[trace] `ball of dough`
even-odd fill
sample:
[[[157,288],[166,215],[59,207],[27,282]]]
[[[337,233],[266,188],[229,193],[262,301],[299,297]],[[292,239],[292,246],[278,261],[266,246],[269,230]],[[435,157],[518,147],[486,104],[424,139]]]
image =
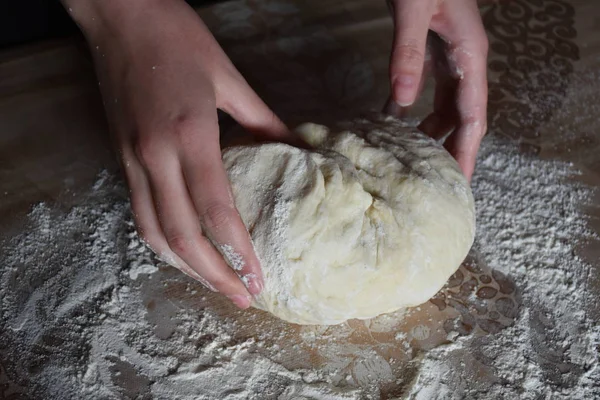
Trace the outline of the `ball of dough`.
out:
[[[237,147],[226,150],[223,157],[231,183],[236,206],[251,236],[262,267],[265,283],[264,291],[254,299],[253,305],[290,322],[301,324],[336,324],[352,318],[364,319],[423,303],[432,297],[458,268],[473,243],[475,227],[474,201],[468,183],[453,158],[435,141],[390,116],[371,120],[355,120],[336,132],[316,124],[304,124],[296,130],[316,150],[306,150],[279,143]]]

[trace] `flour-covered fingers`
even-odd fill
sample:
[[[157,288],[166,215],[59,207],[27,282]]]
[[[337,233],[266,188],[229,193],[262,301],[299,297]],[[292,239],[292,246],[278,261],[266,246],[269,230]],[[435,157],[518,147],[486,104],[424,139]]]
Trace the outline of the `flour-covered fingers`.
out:
[[[170,250],[180,258],[217,291],[225,295],[240,308],[247,308],[250,304],[250,295],[240,280],[215,249],[210,242],[202,233],[199,217],[192,201],[184,178],[176,149],[171,150],[159,139],[155,139],[140,145],[137,152],[146,171],[151,188],[154,204],[163,234]],[[188,134],[178,130],[179,136]],[[178,142],[186,142],[182,136]]]
[[[259,261],[255,253],[250,236],[235,206],[226,172],[220,157],[220,151],[217,144],[207,144],[199,149],[187,148],[182,155],[183,171],[196,212],[199,216],[203,231],[230,266],[242,280],[250,293],[254,295],[259,294],[263,287],[262,275]]]
[[[146,172],[129,146],[121,146],[122,152],[122,165],[130,191],[130,197],[132,210],[137,230],[143,242],[157,255],[159,259],[176,268],[183,272],[187,275],[199,282],[212,291],[217,291],[210,283],[191,268],[176,254],[172,252],[168,245],[159,222],[154,204],[150,186],[146,176]]]
[[[487,92],[488,92],[486,71],[487,63],[488,40],[482,23],[477,4],[474,0],[455,0],[461,4],[459,8],[449,2],[442,3],[443,21],[439,23],[436,30],[444,39],[447,43],[447,54],[450,68],[457,80],[456,97],[457,125],[455,130],[445,143],[447,149],[451,152],[458,162],[469,181],[474,169],[476,155],[482,138],[487,128]]]
[[[461,75],[456,90],[457,125],[455,131],[445,145],[458,162],[466,177],[470,180],[474,168],[476,155],[482,138],[487,128],[487,93],[486,66],[485,57],[473,57],[470,48],[465,46],[454,49],[456,66],[460,69]]]

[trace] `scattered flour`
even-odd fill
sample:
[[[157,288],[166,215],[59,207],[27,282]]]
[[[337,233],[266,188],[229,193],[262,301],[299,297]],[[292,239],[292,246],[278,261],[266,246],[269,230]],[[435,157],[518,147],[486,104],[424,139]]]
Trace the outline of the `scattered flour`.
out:
[[[151,274],[158,271],[157,267],[151,264],[141,264],[135,265],[136,264],[132,265],[129,271],[129,277],[133,280],[137,280],[138,276],[142,275],[143,274]]]
[[[172,287],[199,301],[208,293],[176,271],[157,261],[135,233],[124,188],[110,176],[103,175],[84,204],[65,213],[40,203],[31,212],[24,232],[1,243],[0,290],[0,397],[22,393],[33,398],[72,399],[170,398],[185,399],[318,399],[379,399],[377,389],[372,387],[371,370],[393,381],[390,363],[362,348],[357,355],[354,385],[345,384],[353,377],[336,374],[335,364],[318,370],[288,370],[279,360],[285,350],[273,332],[244,340],[235,335],[242,327],[208,307],[185,307],[162,292]],[[600,327],[588,307],[593,294],[589,285],[592,267],[578,256],[578,248],[594,238],[580,209],[591,198],[591,190],[573,181],[574,170],[564,163],[542,161],[521,154],[494,138],[485,139],[473,183],[478,213],[478,235],[476,247],[487,265],[509,276],[517,283],[524,302],[515,324],[495,334],[476,337],[448,334],[449,344],[418,353],[409,366],[419,372],[412,382],[388,398],[439,399],[478,398],[482,399],[515,398],[590,399],[600,396],[600,369],[599,365]],[[399,347],[409,347],[409,338],[427,334],[425,325],[416,330],[392,334]],[[333,355],[354,348],[339,341],[326,350]],[[319,326],[310,331],[314,338],[319,336]]]
[[[447,346],[441,346],[424,355],[419,376],[411,391],[410,399],[504,398],[537,399],[541,398],[564,399],[591,399],[600,395],[600,368],[599,364],[600,328],[597,315],[593,316],[587,309],[593,296],[589,290],[591,267],[577,255],[578,246],[595,238],[580,210],[590,197],[589,188],[573,183],[574,170],[566,163],[543,161],[518,154],[515,149],[489,138],[480,151],[478,167],[473,182],[478,218],[478,235],[475,246],[488,265],[512,277],[522,290],[523,304],[519,318],[514,325],[498,334],[475,339],[463,338]],[[486,379],[478,379],[492,384],[478,386],[476,376],[486,375]]]

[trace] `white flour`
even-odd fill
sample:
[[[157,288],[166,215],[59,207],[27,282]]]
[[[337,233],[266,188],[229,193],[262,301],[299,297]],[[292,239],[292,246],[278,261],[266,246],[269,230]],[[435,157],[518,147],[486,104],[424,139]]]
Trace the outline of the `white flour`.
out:
[[[0,388],[5,394],[27,392],[34,398],[71,399],[118,399],[123,397],[197,399],[379,399],[370,374],[374,371],[389,380],[393,379],[387,362],[357,350],[354,385],[347,384],[353,377],[335,374],[335,365],[318,370],[289,371],[278,361],[286,349],[277,346],[278,338],[271,331],[253,339],[240,340],[236,334],[242,328],[209,308],[182,307],[181,303],[166,298],[160,288],[174,287],[192,298],[203,299],[207,292],[173,269],[159,264],[135,235],[124,190],[108,176],[102,176],[83,205],[66,214],[38,204],[31,213],[26,231],[3,244],[0,272],[0,359],[8,371],[0,376]],[[598,352],[600,329],[589,308],[591,266],[577,256],[577,249],[593,236],[580,209],[590,197],[591,191],[567,178],[574,174],[568,165],[536,160],[519,154],[494,139],[485,140],[473,184],[478,213],[478,239],[476,247],[488,265],[512,277],[522,291],[523,305],[515,325],[492,335],[478,337],[449,335],[450,344],[421,353],[411,364],[419,375],[402,393],[416,399],[495,398],[593,398],[600,395]],[[407,333],[394,334],[399,346],[408,346]],[[344,345],[339,343],[326,350],[334,356]],[[6,390],[2,389],[7,379],[11,382]]]
[[[226,244],[224,245],[220,245],[219,248],[221,253],[228,264],[232,268],[237,272],[241,272],[245,266],[243,258],[240,254],[235,251],[231,245]]]
[[[478,238],[475,245],[488,265],[512,277],[521,286],[524,306],[515,325],[496,335],[475,339],[462,339],[448,346],[438,348],[425,355],[417,383],[413,386],[411,394],[415,399],[450,399],[481,396],[485,392],[486,398],[555,399],[590,399],[600,395],[600,368],[598,364],[598,347],[600,343],[600,327],[597,317],[590,313],[592,295],[587,291],[592,275],[590,268],[576,253],[581,241],[592,240],[593,236],[579,210],[589,197],[589,189],[566,182],[574,173],[567,164],[546,162],[518,155],[512,148],[489,139],[481,151],[473,184],[478,214]],[[482,387],[468,380],[482,373],[496,384]],[[473,366],[489,366],[481,371],[474,371]]]

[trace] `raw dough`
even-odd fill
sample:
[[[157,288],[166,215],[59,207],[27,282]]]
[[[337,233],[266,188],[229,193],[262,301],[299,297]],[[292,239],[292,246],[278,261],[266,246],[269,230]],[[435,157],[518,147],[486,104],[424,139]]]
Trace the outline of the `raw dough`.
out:
[[[390,116],[373,120],[358,120],[346,125],[345,129],[334,134],[321,125],[305,124],[296,130],[317,150],[309,151],[279,143],[237,147],[226,150],[223,157],[230,179],[236,205],[251,235],[262,266],[265,282],[265,289],[252,304],[290,322],[301,324],[336,324],[352,318],[364,319],[426,302],[439,290],[464,259],[474,239],[475,219],[473,198],[468,184],[455,161],[438,143]]]

